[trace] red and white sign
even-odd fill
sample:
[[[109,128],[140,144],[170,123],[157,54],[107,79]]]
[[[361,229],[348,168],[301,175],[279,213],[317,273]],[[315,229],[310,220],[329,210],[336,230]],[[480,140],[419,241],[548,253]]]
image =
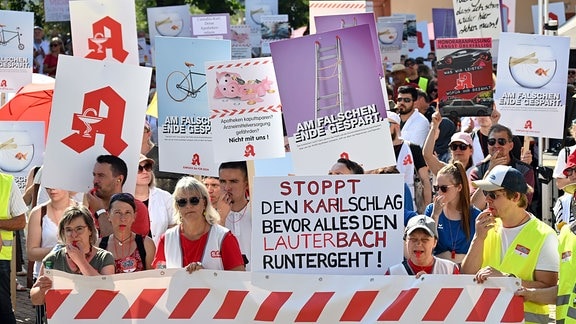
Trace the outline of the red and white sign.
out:
[[[135,4],[133,0],[79,0],[70,2],[70,15],[74,55],[99,60],[110,60],[118,62],[139,65],[139,57],[136,28]]]
[[[92,169],[98,155],[109,154],[118,156],[124,160],[128,167],[128,176],[123,190],[131,193],[135,189],[138,161],[142,138],[151,72],[148,68],[106,61],[91,60],[73,56],[60,56],[51,113],[46,153],[44,159],[45,172],[42,179],[43,184],[48,187],[65,189],[80,192],[88,192],[92,187]],[[82,79],[79,83],[78,71],[82,71]]]
[[[523,299],[512,296],[520,282],[515,278],[492,278],[483,284],[477,284],[470,275],[426,275],[418,279],[408,276],[331,276],[276,274],[203,270],[190,274],[182,269],[164,270],[155,270],[107,276],[91,277],[74,275],[50,269],[46,272],[53,277],[55,289],[48,291],[46,298],[48,322],[55,323],[116,323],[136,321],[140,323],[249,323],[292,323],[296,322],[319,323],[374,323],[378,322],[399,323],[443,322],[448,323],[523,323]]]

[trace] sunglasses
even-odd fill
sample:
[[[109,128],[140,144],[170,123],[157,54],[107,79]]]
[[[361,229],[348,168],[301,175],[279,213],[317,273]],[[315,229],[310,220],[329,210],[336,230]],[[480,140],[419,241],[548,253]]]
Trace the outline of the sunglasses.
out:
[[[144,170],[148,172],[150,172],[152,169],[152,164],[148,163],[144,164],[146,165],[139,165],[138,168],[138,173],[142,173]]]
[[[453,185],[443,185],[437,186],[439,185],[433,185],[433,188],[435,192],[442,191],[440,192],[445,193],[447,192],[449,187],[453,187]]]
[[[573,176],[572,175],[576,170],[576,168],[568,168],[570,169],[565,169],[563,172],[563,174],[567,177]]]
[[[496,195],[497,191],[484,191],[483,189],[483,194],[484,194],[486,198],[490,198],[492,200],[496,200],[501,195]]]
[[[455,151],[459,149],[463,151],[467,149],[470,146],[464,143],[453,143],[451,144],[450,145],[450,149],[453,151]]]
[[[199,204],[200,202],[200,198],[198,197],[191,197],[187,199],[185,198],[181,198],[176,200],[176,204],[181,208],[185,207],[188,204],[186,203],[190,203],[190,205],[195,206]]]
[[[487,142],[489,146],[493,146],[497,143],[502,146],[508,143],[508,139],[502,138],[497,138],[499,139],[493,138],[489,138],[487,141]]]
[[[59,44],[50,44],[50,47],[54,47],[59,46]]]
[[[409,97],[402,98],[401,97],[397,98],[398,103],[399,102],[402,102],[409,103],[413,101],[412,98],[407,98]]]

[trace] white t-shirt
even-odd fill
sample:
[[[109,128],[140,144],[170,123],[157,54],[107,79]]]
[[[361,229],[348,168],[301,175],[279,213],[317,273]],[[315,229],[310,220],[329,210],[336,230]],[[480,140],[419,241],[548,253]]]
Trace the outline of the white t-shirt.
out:
[[[244,208],[237,212],[231,210],[226,217],[225,226],[227,228],[235,235],[238,240],[241,252],[243,254],[248,258],[249,262],[246,266],[246,270],[251,270],[251,266],[252,262],[251,255],[252,221],[251,214],[251,204],[249,201]]]

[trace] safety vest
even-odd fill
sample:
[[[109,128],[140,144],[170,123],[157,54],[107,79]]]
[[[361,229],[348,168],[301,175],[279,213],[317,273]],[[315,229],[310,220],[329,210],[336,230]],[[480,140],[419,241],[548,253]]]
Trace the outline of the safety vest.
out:
[[[13,179],[13,175],[4,174],[0,173],[0,220],[6,220],[11,218],[10,213],[9,206]],[[2,247],[0,251],[0,260],[11,260],[12,256],[12,247],[14,232],[10,231],[0,230],[0,234],[2,241]]]
[[[202,265],[205,269],[220,270],[224,270],[220,253],[222,242],[225,236],[230,230],[217,224],[211,225],[206,244],[201,260]],[[164,245],[164,250],[167,268],[179,268],[184,267],[183,262],[183,253],[180,242],[180,226],[178,225],[166,231]]]
[[[483,258],[483,262],[482,267],[490,266],[504,273],[510,273],[523,280],[534,281],[533,276],[540,252],[547,235],[554,231],[548,225],[533,217],[528,221],[509,246],[503,258],[501,256],[502,247],[501,234],[502,225],[499,221],[494,230],[490,230],[484,243]],[[537,304],[529,301],[525,301],[524,305],[525,323],[547,323],[549,320],[549,309],[548,305]]]
[[[575,290],[576,278],[576,258],[572,256],[576,247],[576,235],[572,233],[570,226],[563,226],[559,235],[559,245],[558,249],[561,260],[560,261],[560,270],[557,299],[556,304],[556,317],[557,323],[576,323],[576,294]]]
[[[424,91],[425,92],[427,92],[427,88],[429,81],[427,78],[423,77],[419,77],[418,80],[418,87]],[[410,79],[406,78],[406,81],[410,83],[412,82]]]

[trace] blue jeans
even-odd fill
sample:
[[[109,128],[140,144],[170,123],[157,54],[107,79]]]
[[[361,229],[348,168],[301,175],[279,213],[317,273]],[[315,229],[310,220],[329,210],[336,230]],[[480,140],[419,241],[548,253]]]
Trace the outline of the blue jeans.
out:
[[[10,285],[10,275],[11,271],[10,266],[10,260],[0,260],[0,323],[12,324],[16,324],[16,321],[12,306],[11,300]]]

